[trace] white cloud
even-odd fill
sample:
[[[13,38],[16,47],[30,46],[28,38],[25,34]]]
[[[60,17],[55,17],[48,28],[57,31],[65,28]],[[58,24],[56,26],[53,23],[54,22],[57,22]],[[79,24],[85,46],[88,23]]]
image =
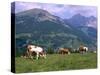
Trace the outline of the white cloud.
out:
[[[75,14],[80,13],[81,15],[88,16],[95,16],[96,18],[97,14],[97,8],[93,6],[88,6],[74,5],[67,5],[57,4],[53,4],[39,3],[24,2],[16,2],[16,10],[15,8],[16,13],[19,12],[31,9],[36,8],[40,8],[46,10],[52,14],[58,16],[59,16],[63,18],[67,18],[73,16]]]

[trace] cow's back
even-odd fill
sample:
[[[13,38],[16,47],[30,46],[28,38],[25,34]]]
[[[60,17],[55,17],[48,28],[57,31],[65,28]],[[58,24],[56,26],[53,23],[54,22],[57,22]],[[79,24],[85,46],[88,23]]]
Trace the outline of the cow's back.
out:
[[[30,48],[29,46],[30,51],[41,52],[44,50],[40,47],[36,46],[36,47],[31,45]]]

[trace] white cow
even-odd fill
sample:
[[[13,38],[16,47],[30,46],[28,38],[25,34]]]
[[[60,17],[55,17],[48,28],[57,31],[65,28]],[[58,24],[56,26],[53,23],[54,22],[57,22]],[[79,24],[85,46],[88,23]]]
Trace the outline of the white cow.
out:
[[[36,54],[36,58],[38,61],[39,56],[45,58],[46,58],[46,54],[44,50],[43,49],[43,48],[33,45],[28,45],[27,47],[27,51],[28,57],[29,55],[32,59],[32,53],[35,53]]]

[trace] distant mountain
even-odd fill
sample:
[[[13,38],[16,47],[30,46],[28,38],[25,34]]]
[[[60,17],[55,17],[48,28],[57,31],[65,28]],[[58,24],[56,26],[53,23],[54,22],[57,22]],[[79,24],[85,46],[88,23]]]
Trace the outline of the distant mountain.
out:
[[[80,15],[76,15],[72,17],[75,18],[71,20],[73,20],[71,24],[69,23],[68,23],[69,21],[66,23],[65,20],[64,20],[59,17],[53,15],[48,12],[48,11],[40,9],[31,9],[29,10],[15,14],[16,17],[15,18],[16,34],[16,47],[20,47],[26,43],[30,43],[30,42],[34,44],[42,46],[46,48],[51,47],[55,49],[59,48],[60,47],[68,47],[75,48],[79,47],[80,44],[83,44],[90,47],[95,47],[96,41],[94,38],[92,38],[88,35],[82,30],[83,28],[83,27],[78,28],[74,27],[74,25],[79,24],[80,24],[81,21],[83,23],[86,21],[84,17]],[[80,22],[78,21],[78,23],[73,23],[76,17],[77,17],[77,20],[79,17]],[[90,31],[91,36],[95,37],[94,32],[93,35]],[[88,31],[94,30],[90,28],[89,28],[90,30]]]
[[[49,20],[50,21],[55,21],[56,19],[56,18],[46,11],[45,10],[34,8],[36,9],[33,9],[26,11],[16,14],[16,16],[20,16],[18,17],[22,16],[20,17],[24,16],[32,18],[38,22]]]
[[[97,24],[97,18],[93,16],[87,17],[81,15],[81,14],[77,14],[73,16],[69,19],[64,19],[64,22],[72,27],[73,27],[81,31],[86,35],[93,40],[98,41],[96,40],[97,38],[97,29],[95,28]]]
[[[87,18],[89,19],[87,20],[96,21],[97,21],[97,18],[93,16],[91,16]]]
[[[77,14],[73,16],[69,19],[67,21],[70,25],[74,25],[75,27],[79,26],[83,26],[87,24],[87,18],[81,15],[81,14]],[[66,23],[66,20],[65,21]]]
[[[93,26],[91,25],[93,22],[97,22],[97,21],[96,17],[92,16],[88,17],[82,16],[81,14],[77,14],[73,16],[69,19],[64,19],[64,22],[67,24],[69,24],[75,27],[84,26],[89,26],[87,25]],[[94,26],[95,26],[95,25],[94,24]]]
[[[17,23],[17,27],[18,27],[18,25],[20,25],[21,23],[27,24],[26,26],[27,26],[25,30],[29,29],[29,26],[30,28],[35,28],[30,26],[35,26],[37,23],[40,23],[40,22],[43,23],[45,21],[46,22],[48,21],[48,22],[52,22],[52,23],[60,24],[61,23],[62,25],[65,25],[66,27],[69,27],[69,26],[64,24],[63,20],[61,21],[61,19],[59,17],[51,15],[49,12],[46,11],[47,10],[37,9],[37,8],[36,9],[31,9],[32,10],[25,11],[17,14],[16,14],[16,21],[17,21],[16,23]],[[15,28],[19,30],[17,32],[19,32],[20,30],[19,28]],[[41,26],[43,26],[42,24]],[[32,29],[30,29],[31,31]],[[33,23],[31,24],[31,23]],[[27,23],[28,23],[28,24]],[[30,23],[30,24],[29,24]],[[40,24],[39,24],[40,25]],[[47,25],[46,25],[47,26]],[[39,27],[38,27],[39,28]]]

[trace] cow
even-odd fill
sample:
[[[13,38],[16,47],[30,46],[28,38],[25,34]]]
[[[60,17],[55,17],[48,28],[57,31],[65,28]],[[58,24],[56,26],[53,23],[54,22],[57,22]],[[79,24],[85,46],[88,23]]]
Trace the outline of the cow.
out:
[[[70,54],[70,49],[68,48],[60,48],[58,52],[60,54]]]
[[[41,57],[46,58],[46,53],[43,48],[38,46],[32,45],[28,45],[27,48],[27,53],[28,57],[32,58],[32,56],[36,56],[37,61],[38,60],[40,56]]]
[[[79,52],[79,53],[83,54],[87,52],[88,52],[88,47],[82,46],[81,46],[78,48]]]

